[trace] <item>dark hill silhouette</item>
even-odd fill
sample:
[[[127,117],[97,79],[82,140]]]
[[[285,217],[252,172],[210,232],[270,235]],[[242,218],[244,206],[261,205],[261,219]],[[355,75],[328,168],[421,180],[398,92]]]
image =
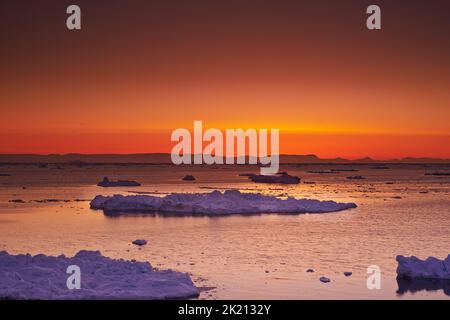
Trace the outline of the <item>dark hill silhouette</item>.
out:
[[[46,155],[28,154],[0,154],[0,164],[33,163],[65,163],[80,166],[87,164],[171,164],[170,154],[166,153],[130,154],[80,154],[72,153],[70,154],[50,154]],[[368,157],[352,160],[341,158],[320,158],[315,155],[310,154],[306,155],[280,155],[280,163],[285,164],[324,164],[328,163],[333,164],[353,164],[357,163],[366,164],[393,163],[417,164],[434,163],[450,163],[450,159],[426,158],[418,158],[408,157],[399,159],[383,160],[378,160]]]

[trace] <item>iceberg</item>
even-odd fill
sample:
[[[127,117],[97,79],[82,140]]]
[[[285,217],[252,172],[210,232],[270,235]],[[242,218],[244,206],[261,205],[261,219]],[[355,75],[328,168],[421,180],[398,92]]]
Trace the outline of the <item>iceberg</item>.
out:
[[[429,175],[434,176],[450,176],[450,172],[434,172],[430,173],[427,173],[424,175],[431,176]]]
[[[287,172],[283,172],[275,175],[248,175],[248,178],[254,182],[259,183],[265,183],[284,184],[296,184],[300,183],[300,178],[296,176],[292,176],[286,173]]]
[[[63,255],[56,257],[39,254],[35,256],[28,254],[11,255],[4,251],[0,252],[0,299],[35,299],[50,300],[71,299],[76,300],[89,299],[168,299],[198,297],[199,291],[187,274],[170,270],[155,271],[148,262],[137,262],[112,259],[104,256],[98,251],[87,251],[81,250],[73,257],[67,257]],[[67,273],[68,266],[79,266],[80,276],[80,289],[68,289],[68,278],[72,275]]]
[[[121,195],[107,196],[97,195],[90,203],[91,208],[97,210],[103,210],[105,214],[110,215],[125,213],[153,213],[189,215],[213,215],[248,214],[277,213],[283,214],[317,213],[335,212],[358,207],[353,203],[339,203],[332,201],[323,201],[308,199],[297,199],[290,197],[283,199],[273,196],[269,196],[256,193],[242,193],[237,190],[226,190],[225,192],[215,191],[208,193],[178,194],[172,194],[162,197],[146,195],[133,195],[125,196]]]
[[[96,185],[102,187],[113,187],[132,186],[141,186],[141,184],[135,181],[124,180],[110,181],[107,177],[103,177],[105,178],[100,182]]]
[[[327,277],[320,277],[320,279],[319,280],[324,283],[328,283],[331,282],[331,279]]]
[[[350,176],[346,177],[346,179],[353,180],[360,180],[365,179],[363,176],[359,175],[355,176]]]
[[[139,246],[143,246],[147,244],[147,241],[144,239],[137,239],[133,241],[132,240],[132,244]]]
[[[405,257],[400,255],[396,257],[398,264],[397,271],[397,275],[399,278],[412,279],[429,279],[446,280],[450,280],[450,253],[445,260],[441,260],[434,257],[429,257],[425,260],[422,260],[414,256],[410,257]]]

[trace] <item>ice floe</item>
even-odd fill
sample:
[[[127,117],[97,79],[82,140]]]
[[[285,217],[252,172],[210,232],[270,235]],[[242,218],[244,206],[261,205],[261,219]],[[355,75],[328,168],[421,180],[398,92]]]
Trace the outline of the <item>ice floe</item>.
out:
[[[426,173],[425,175],[438,176],[450,176],[450,172],[434,172],[430,173]]]
[[[146,245],[147,243],[148,242],[144,239],[137,239],[133,241],[132,240],[132,244],[140,246]]]
[[[353,180],[360,180],[365,179],[363,176],[359,175],[355,176],[350,176],[346,177],[346,179]]]
[[[162,197],[146,195],[133,195],[125,196],[121,195],[107,196],[98,195],[91,201],[90,205],[92,209],[103,210],[105,214],[136,213],[143,213],[147,212],[156,213],[179,214],[222,215],[237,214],[288,213],[292,214],[309,213],[322,213],[339,211],[356,207],[355,203],[338,203],[334,201],[323,201],[308,199],[297,199],[290,197],[283,199],[272,196],[263,195],[258,193],[242,193],[237,190],[226,190],[225,192],[215,191],[208,193],[178,194],[172,194]]]
[[[29,254],[11,255],[4,251],[0,255],[0,299],[135,299],[168,299],[197,297],[200,293],[187,274],[170,270],[155,271],[148,262],[136,262],[121,260],[115,260],[101,255],[100,251],[80,251],[73,257],[67,257],[63,255],[56,257],[39,254],[33,257]],[[71,274],[67,272],[69,266],[78,266],[80,274],[80,289],[69,289],[67,283]]]
[[[110,181],[107,177],[103,177],[105,178],[100,182],[96,185],[102,187],[112,187],[131,186],[140,186],[141,184],[135,181],[124,180]]]
[[[249,175],[248,178],[254,182],[259,183],[265,183],[284,184],[296,184],[300,183],[300,178],[296,176],[292,176],[286,173],[286,172],[282,172],[275,175]]]
[[[414,256],[409,257],[405,257],[400,255],[396,257],[398,264],[397,271],[397,275],[399,278],[420,279],[435,279],[450,280],[450,253],[445,260],[441,260],[434,257],[429,257],[425,260],[422,260]]]

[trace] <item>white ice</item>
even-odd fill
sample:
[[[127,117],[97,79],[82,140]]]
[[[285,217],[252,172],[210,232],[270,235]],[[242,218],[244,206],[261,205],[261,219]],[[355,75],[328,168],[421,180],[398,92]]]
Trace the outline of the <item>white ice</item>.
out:
[[[34,256],[27,254],[11,255],[3,251],[0,255],[0,299],[163,299],[196,297],[200,293],[187,274],[168,270],[155,272],[149,262],[134,262],[122,260],[115,260],[101,255],[100,251],[80,251],[73,257],[67,257],[63,255],[56,257],[48,256],[41,254]],[[80,269],[81,289],[68,289],[67,280],[71,275],[66,273],[69,265],[77,265]]]
[[[434,257],[429,257],[425,260],[422,260],[414,256],[410,257],[405,257],[400,255],[396,257],[398,263],[397,272],[398,277],[402,278],[419,279],[417,278],[426,279],[435,279],[450,280],[450,253],[445,260],[441,260]]]
[[[317,213],[334,212],[356,207],[355,203],[339,203],[332,201],[323,201],[308,199],[297,199],[290,197],[286,199],[282,199],[272,196],[268,196],[255,193],[242,193],[237,190],[227,190],[223,193],[218,191],[214,191],[210,193],[192,194],[173,194],[161,197],[146,195],[135,195],[125,196],[121,195],[107,196],[97,196],[92,200],[90,204],[93,209],[103,210],[107,214],[141,212],[150,212],[180,214],[221,215],[236,214],[282,213]]]

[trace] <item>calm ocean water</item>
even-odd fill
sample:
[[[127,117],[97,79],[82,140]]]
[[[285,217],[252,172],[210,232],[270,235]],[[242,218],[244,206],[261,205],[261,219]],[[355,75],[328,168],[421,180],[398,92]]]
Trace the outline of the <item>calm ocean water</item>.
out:
[[[432,256],[444,259],[450,252],[450,176],[426,176],[425,172],[450,171],[450,166],[424,165],[389,165],[389,169],[376,169],[369,165],[291,165],[280,168],[303,178],[301,184],[291,186],[254,184],[245,177],[238,177],[239,173],[258,172],[258,167],[175,167],[166,165],[90,166],[50,165],[44,169],[34,165],[0,166],[0,173],[11,174],[0,178],[0,249],[13,253],[43,253],[53,255],[72,255],[81,249],[98,250],[109,257],[150,261],[153,266],[162,269],[170,268],[190,273],[197,286],[204,288],[200,298],[215,299],[227,298],[240,299],[345,299],[349,298],[366,299],[450,299],[450,293],[437,286],[437,291],[402,286],[401,294],[396,279],[396,255],[415,255],[421,258]],[[162,195],[174,192],[207,192],[235,188],[247,192],[259,192],[272,195],[354,202],[358,208],[336,213],[309,215],[268,215],[213,217],[167,217],[147,215],[108,217],[100,211],[89,210],[89,200],[99,194],[131,194],[144,191]],[[102,188],[95,186],[105,176],[114,179],[133,179],[142,183],[142,187]],[[378,265],[382,272],[381,290],[368,290],[366,286],[366,268],[371,265]],[[310,173],[306,171],[325,170],[354,167],[358,172],[344,172],[329,174]],[[139,238],[147,239],[149,245],[139,248],[132,245],[131,241]],[[185,174],[192,174],[198,179],[194,182],[180,181]],[[349,175],[363,175],[365,180],[347,180]],[[322,276],[330,277],[331,283],[325,284],[318,280]],[[344,271],[354,272],[351,277],[343,276]],[[315,273],[306,273],[309,268],[315,269]],[[23,200],[15,203],[9,200]]]

